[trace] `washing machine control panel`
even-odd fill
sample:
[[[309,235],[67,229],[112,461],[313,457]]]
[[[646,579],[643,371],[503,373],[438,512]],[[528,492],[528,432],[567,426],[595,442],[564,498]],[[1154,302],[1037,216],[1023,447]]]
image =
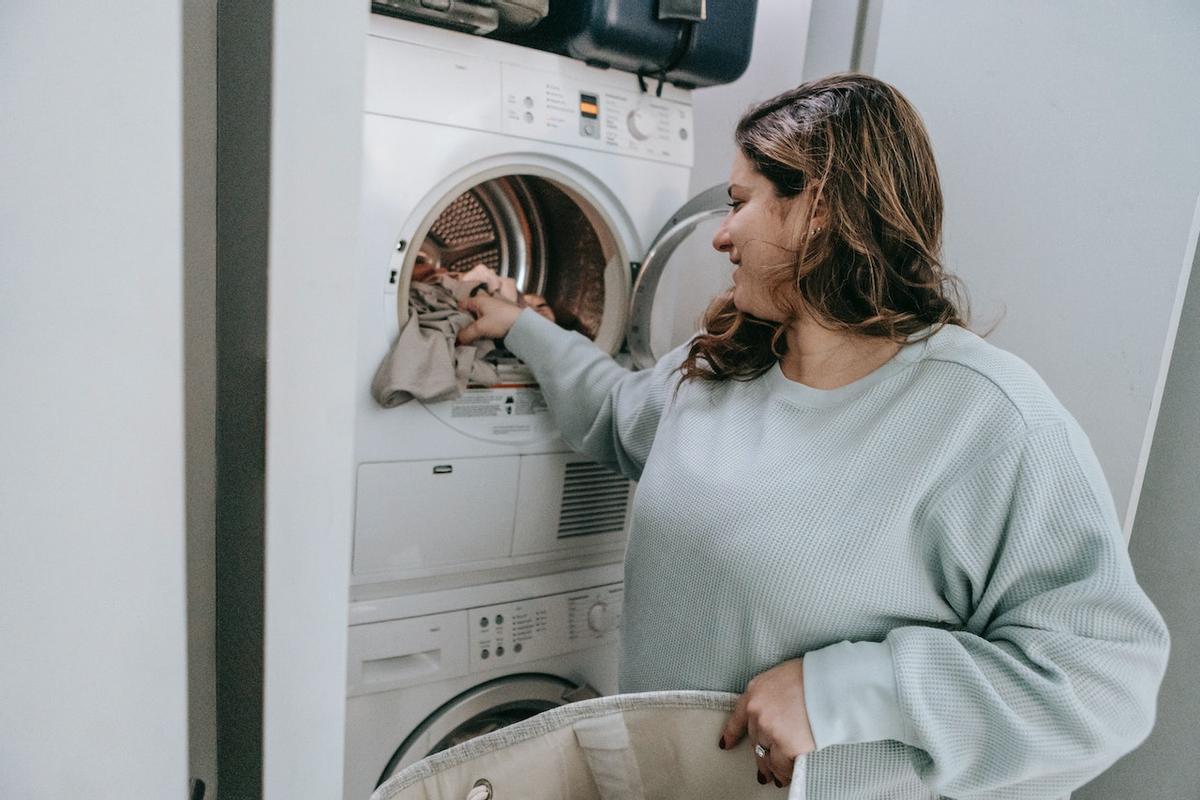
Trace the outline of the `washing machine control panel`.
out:
[[[503,129],[505,133],[691,166],[693,161],[693,131],[692,108],[688,104],[637,91],[630,91],[596,83],[583,84],[578,77],[528,69],[504,62],[502,69]]]
[[[621,621],[623,588],[620,583],[566,593],[471,609],[468,613],[470,637],[470,670],[474,672],[530,661],[587,648],[615,640]]]

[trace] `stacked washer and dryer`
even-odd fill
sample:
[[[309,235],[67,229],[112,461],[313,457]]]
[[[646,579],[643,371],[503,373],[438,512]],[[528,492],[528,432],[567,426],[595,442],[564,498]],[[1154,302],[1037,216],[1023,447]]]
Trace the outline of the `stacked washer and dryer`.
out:
[[[694,132],[689,92],[667,84],[660,95],[644,92],[636,75],[593,67],[563,56],[400,19],[372,15],[368,36],[364,126],[363,260],[359,279],[358,379],[363,392],[356,413],[356,502],[351,579],[345,797],[363,800],[391,773],[433,752],[572,700],[616,692],[617,638],[622,612],[622,557],[634,485],[573,451],[561,440],[532,375],[515,359],[498,364],[499,384],[469,387],[458,399],[382,408],[367,391],[376,368],[409,318],[409,290],[415,265],[459,272],[481,262],[549,301],[559,322],[582,332],[618,358],[644,366],[692,332],[704,300],[728,282],[728,265],[718,257],[702,272],[689,258],[687,274],[669,268],[689,234],[705,234],[726,211],[723,185],[688,201]]]

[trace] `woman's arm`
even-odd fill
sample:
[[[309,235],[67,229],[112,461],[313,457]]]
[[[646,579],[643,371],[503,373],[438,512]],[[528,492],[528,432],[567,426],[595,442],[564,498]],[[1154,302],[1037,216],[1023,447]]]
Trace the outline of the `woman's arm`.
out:
[[[614,467],[631,479],[639,480],[663,411],[674,390],[672,376],[683,356],[677,352],[664,357],[655,368],[636,372],[625,369],[581,334],[564,330],[528,308],[523,310],[495,298],[481,294],[464,305],[480,317],[459,336],[465,343],[480,336],[505,339],[506,346],[532,369],[565,440],[574,448],[601,463]]]
[[[892,630],[883,642],[842,642],[804,655],[806,708],[817,746],[896,738],[920,750],[913,766],[934,791],[956,797],[1061,797],[1094,777],[1149,735],[1169,647],[1166,625],[1136,582],[1106,484],[1084,434],[1072,423],[1056,423],[1032,430],[958,480],[932,505],[922,528],[932,574],[963,621],[960,631],[910,625]]]

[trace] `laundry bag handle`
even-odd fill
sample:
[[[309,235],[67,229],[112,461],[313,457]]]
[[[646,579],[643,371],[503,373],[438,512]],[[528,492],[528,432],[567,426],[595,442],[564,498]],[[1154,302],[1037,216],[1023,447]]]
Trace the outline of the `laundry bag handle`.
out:
[[[493,788],[489,781],[485,779],[478,779],[468,792],[465,800],[492,800],[493,794]]]

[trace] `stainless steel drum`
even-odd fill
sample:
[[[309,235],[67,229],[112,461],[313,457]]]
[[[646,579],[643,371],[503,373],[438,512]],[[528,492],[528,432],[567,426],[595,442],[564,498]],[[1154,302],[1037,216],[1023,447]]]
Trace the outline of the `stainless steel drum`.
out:
[[[545,286],[545,244],[540,210],[524,179],[516,176],[490,180],[472,188],[455,199],[435,220],[417,255],[417,262],[452,272],[465,272],[481,262],[501,276],[514,278],[521,291],[541,294]]]
[[[559,324],[594,338],[602,320],[605,298],[604,271],[613,251],[612,231],[597,230],[595,211],[583,208],[584,200],[563,190],[549,179],[533,176],[506,176],[483,181],[459,195],[436,217],[417,252],[413,278],[440,269],[455,273],[467,272],[477,264],[484,264],[503,277],[513,278],[520,292],[542,295],[554,311]]]

